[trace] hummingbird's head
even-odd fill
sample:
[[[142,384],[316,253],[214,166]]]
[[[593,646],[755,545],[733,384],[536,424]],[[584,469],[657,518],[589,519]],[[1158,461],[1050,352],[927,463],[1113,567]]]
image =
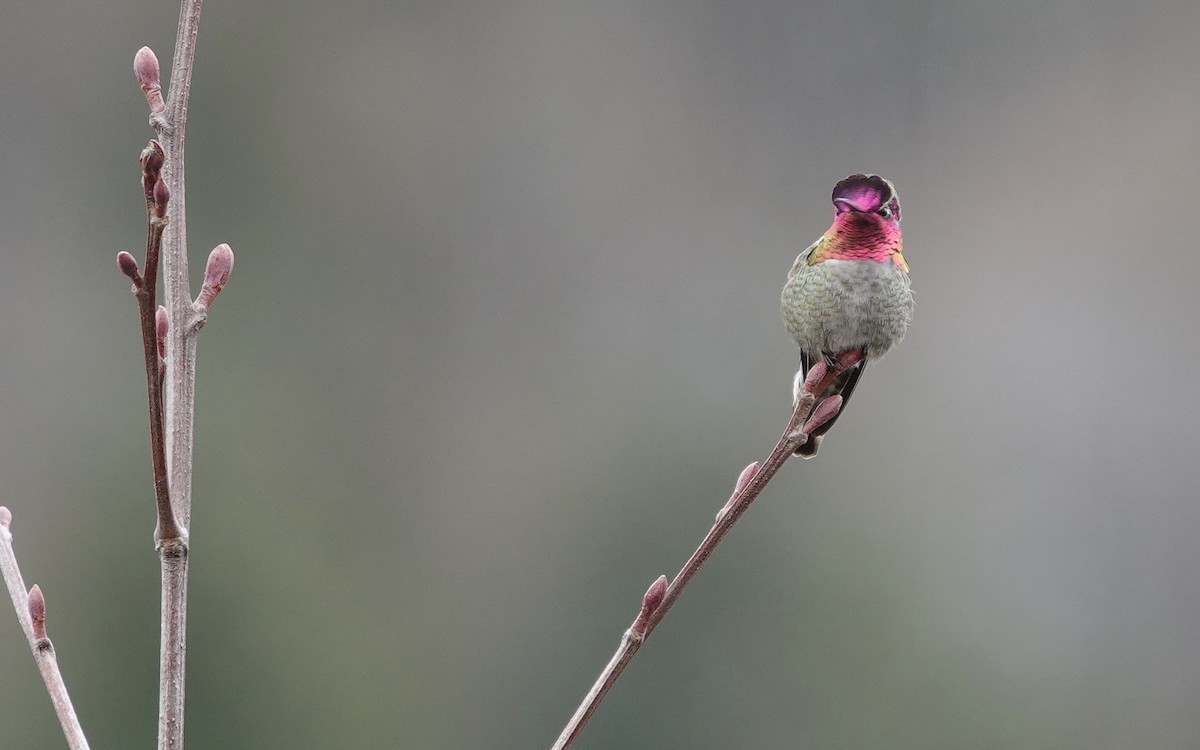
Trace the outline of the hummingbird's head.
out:
[[[898,225],[901,218],[901,210],[897,194],[891,182],[877,175],[855,174],[839,182],[833,190],[832,198],[835,209],[835,219],[847,213],[859,214],[873,222],[878,222],[870,214],[890,224]],[[846,219],[859,219],[860,217],[847,216]]]
[[[810,263],[828,259],[869,259],[881,262],[891,261],[907,271],[907,265],[901,252],[902,242],[900,226],[901,210],[897,194],[891,182],[877,175],[854,174],[836,184],[831,198],[835,209],[834,221],[819,252],[810,257]]]

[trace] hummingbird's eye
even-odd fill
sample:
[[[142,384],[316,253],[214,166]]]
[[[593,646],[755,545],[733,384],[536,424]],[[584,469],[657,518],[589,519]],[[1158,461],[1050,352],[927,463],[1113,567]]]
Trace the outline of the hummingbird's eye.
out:
[[[886,218],[891,216],[891,210],[889,206],[883,206],[882,208],[878,209],[877,213],[881,216]]]

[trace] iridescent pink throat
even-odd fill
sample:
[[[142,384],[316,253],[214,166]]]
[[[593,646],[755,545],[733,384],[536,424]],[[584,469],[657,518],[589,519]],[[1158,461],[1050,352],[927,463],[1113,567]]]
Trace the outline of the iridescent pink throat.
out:
[[[867,259],[882,263],[890,260],[907,272],[908,266],[902,254],[902,237],[899,225],[875,214],[850,211],[838,215],[809,260],[810,265],[831,259]]]

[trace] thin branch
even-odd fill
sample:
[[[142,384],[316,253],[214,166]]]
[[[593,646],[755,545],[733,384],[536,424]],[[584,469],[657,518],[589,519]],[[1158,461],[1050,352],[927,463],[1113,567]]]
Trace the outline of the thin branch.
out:
[[[165,458],[173,510],[185,530],[190,525],[192,471],[196,336],[206,314],[192,303],[189,291],[187,256],[184,153],[190,86],[202,0],[181,0],[181,5],[168,96],[162,100],[155,59],[152,76],[142,74],[150,67],[138,64],[154,54],[145,48],[135,58],[135,72],[151,110],[150,122],[160,137],[165,157],[161,176],[171,197],[171,221],[161,237],[165,309],[168,322],[165,333],[164,402]],[[160,537],[158,547],[161,563],[161,619],[159,717],[158,748],[179,750],[183,747],[188,553],[186,535],[172,539]]]
[[[166,411],[167,455],[171,481],[172,499],[177,513],[184,527],[190,526],[196,338],[198,313],[190,297],[187,256],[184,151],[190,88],[201,0],[182,0],[169,91],[162,118],[151,117],[151,123],[159,133],[165,154],[163,178],[171,194],[171,221],[164,234],[162,255],[165,304],[171,324],[167,337],[166,358]]]
[[[837,413],[841,400],[825,399],[817,406],[817,394],[822,394],[838,375],[861,358],[861,351],[844,352],[830,366],[821,360],[812,367],[797,397],[793,412],[781,437],[761,466],[753,462],[739,475],[733,494],[717,515],[716,522],[670,584],[659,594],[655,588],[666,581],[661,576],[644,595],[639,614],[622,638],[620,645],[553,745],[552,750],[566,750],[573,743],[630,661],[677,600],[686,587],[728,532],[784,464],[807,439],[808,434],[827,422]]]
[[[159,328],[157,296],[158,269],[163,233],[169,222],[166,214],[171,194],[160,176],[164,160],[164,151],[156,141],[151,141],[141,154],[143,189],[146,201],[147,216],[145,274],[139,274],[136,261],[127,253],[118,253],[118,266],[133,282],[133,291],[138,304],[143,345],[148,397],[149,426],[157,515],[155,538],[159,544],[184,538],[186,533],[178,524],[171,502],[164,437],[162,374],[159,348]],[[138,58],[145,57],[140,51]]]
[[[71,750],[87,750],[89,746],[76,715],[58,665],[53,644],[47,636],[45,626],[45,600],[37,584],[27,593],[16,559],[13,547],[13,537],[10,531],[11,513],[6,507],[0,506],[0,569],[22,629],[26,636]]]

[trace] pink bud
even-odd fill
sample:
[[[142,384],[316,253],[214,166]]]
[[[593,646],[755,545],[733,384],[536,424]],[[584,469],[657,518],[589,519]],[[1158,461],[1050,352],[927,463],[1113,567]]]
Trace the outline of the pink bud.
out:
[[[162,218],[166,216],[168,204],[170,199],[170,192],[163,180],[159,179],[155,184],[153,190],[154,213],[158,218]]]
[[[212,250],[207,260],[202,288],[196,302],[200,307],[206,308],[210,306],[227,282],[232,271],[234,263],[234,254],[228,244],[221,244]]]
[[[665,575],[660,575],[651,585],[643,596],[642,605],[643,610],[649,615],[653,614],[661,605],[666,593],[668,582]]]
[[[39,586],[35,584],[30,590],[28,596],[28,608],[32,623],[35,638],[39,640],[47,638],[45,623],[45,600]]]
[[[133,280],[136,286],[140,281],[138,266],[136,259],[129,253],[125,251],[120,251],[117,256],[118,265],[123,274]]]
[[[717,514],[714,523],[719,524],[756,474],[759,466],[756,460],[744,468],[736,481],[733,493]]]
[[[152,200],[154,188],[160,178],[161,170],[165,161],[165,154],[160,144],[156,140],[151,140],[138,157],[142,167],[142,180],[143,190],[147,200]]]
[[[167,342],[167,336],[169,328],[169,323],[167,309],[163,306],[159,306],[156,312],[155,322],[158,352],[160,359],[165,359]]]
[[[136,78],[146,98],[152,112],[161,112],[166,108],[161,94],[159,62],[154,52],[148,47],[143,47],[135,54],[134,69]]]
[[[165,153],[160,143],[152,139],[148,143],[141,153],[139,159],[144,170],[154,172],[157,180],[157,174],[161,169],[165,161]]]
[[[804,381],[803,390],[809,393],[819,394],[823,389],[819,387],[825,379],[828,372],[828,366],[823,358],[819,358],[816,362],[812,364]]]
[[[5,506],[0,506],[0,527],[9,528],[11,524],[12,518],[11,511]]]
[[[649,619],[664,601],[668,585],[666,575],[660,575],[650,586],[644,594],[639,614],[631,626],[630,630],[632,634],[640,639],[645,636]]]
[[[810,435],[837,415],[843,403],[842,395],[834,395],[821,401],[816,407],[802,428],[803,432]]]
[[[759,465],[756,460],[744,468],[735,483],[734,494],[736,496],[742,492],[757,472]]]

